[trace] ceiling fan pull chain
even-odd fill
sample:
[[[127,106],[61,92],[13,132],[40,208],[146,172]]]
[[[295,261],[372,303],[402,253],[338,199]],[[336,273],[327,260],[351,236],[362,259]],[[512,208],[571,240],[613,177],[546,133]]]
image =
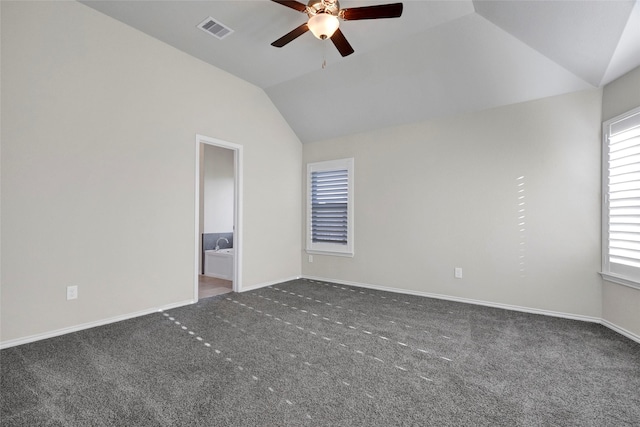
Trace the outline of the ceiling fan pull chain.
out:
[[[323,43],[323,54],[322,69],[325,69],[326,67],[326,43]]]

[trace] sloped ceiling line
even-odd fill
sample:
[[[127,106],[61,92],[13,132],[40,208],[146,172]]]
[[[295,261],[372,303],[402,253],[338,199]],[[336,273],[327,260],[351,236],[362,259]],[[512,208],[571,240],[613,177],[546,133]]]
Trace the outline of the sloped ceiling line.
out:
[[[507,0],[423,0],[405,0],[402,18],[344,22],[343,31],[356,52],[345,59],[308,33],[282,48],[274,48],[269,44],[300,24],[305,16],[269,1],[163,1],[80,0],[86,5],[265,90],[302,142],[318,141],[398,124],[453,115],[601,86],[640,65],[640,21],[637,0]],[[215,40],[196,27],[206,16],[212,16],[234,29],[234,33],[223,40]],[[343,8],[388,3],[396,0],[340,0]],[[319,71],[323,58],[327,60],[327,69]]]

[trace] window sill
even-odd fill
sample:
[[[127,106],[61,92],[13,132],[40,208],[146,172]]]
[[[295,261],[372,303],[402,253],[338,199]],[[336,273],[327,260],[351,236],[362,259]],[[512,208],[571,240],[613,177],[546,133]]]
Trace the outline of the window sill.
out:
[[[312,250],[306,249],[307,254],[314,255],[338,256],[341,257],[354,257],[354,253],[338,252],[326,251],[316,250]]]
[[[640,290],[640,282],[636,281],[617,275],[611,273],[601,272],[600,271],[600,275],[606,280],[618,284]]]

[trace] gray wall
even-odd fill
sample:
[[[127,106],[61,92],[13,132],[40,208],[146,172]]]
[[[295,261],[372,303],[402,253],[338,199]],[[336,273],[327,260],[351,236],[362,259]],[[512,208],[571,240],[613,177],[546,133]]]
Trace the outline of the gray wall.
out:
[[[262,90],[76,2],[1,2],[2,68],[2,135],[1,341],[5,344],[147,312],[158,308],[192,301],[196,268],[195,183],[196,133],[244,146],[243,289],[300,275],[301,143]],[[66,286],[79,285],[79,299],[66,302]]]
[[[424,122],[310,144],[303,145],[303,163],[347,157],[355,157],[355,257],[347,258],[315,255],[312,264],[303,256],[303,275],[392,288],[396,290],[440,295],[598,319],[601,315],[600,244],[600,148],[601,90],[590,90],[474,113],[447,119]],[[454,267],[463,267],[463,279],[454,279]],[[525,212],[518,212],[521,199],[525,201]]]
[[[204,144],[204,165],[203,178],[204,192],[203,197],[204,233],[209,233],[232,232],[234,224],[233,216],[234,212],[234,151],[220,147]]]
[[[640,337],[640,289],[633,288],[604,281],[602,297],[603,301],[603,319]],[[603,95],[603,122],[640,106],[640,68],[637,68],[604,87]]]
[[[640,335],[640,291],[599,280],[600,265],[600,121],[637,106],[640,70],[636,69],[603,89],[576,93],[441,120],[429,121],[302,146],[263,91],[75,2],[4,2],[0,2],[2,23],[1,289],[0,342],[7,344],[133,315],[160,307],[190,302],[193,297],[195,217],[195,134],[203,134],[244,146],[243,197],[243,284],[244,289],[301,274],[419,292],[603,319]],[[303,163],[354,156],[356,176],[355,258],[316,256],[311,264],[303,253]],[[65,301],[65,286],[79,285],[79,300]],[[523,180],[526,205],[523,219],[517,209]],[[453,267],[463,267],[464,279],[453,279]],[[212,97],[229,103],[209,103]]]

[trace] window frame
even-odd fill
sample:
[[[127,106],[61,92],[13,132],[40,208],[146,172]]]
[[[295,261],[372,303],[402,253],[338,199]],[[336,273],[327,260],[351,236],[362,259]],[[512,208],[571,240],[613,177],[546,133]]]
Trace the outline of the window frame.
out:
[[[327,255],[349,257],[354,257],[354,157],[334,160],[308,163],[306,176],[307,182],[306,211],[306,252],[310,254]],[[348,183],[347,212],[347,243],[343,244],[324,242],[313,242],[312,235],[312,172],[324,172],[336,170],[343,170],[347,169]]]
[[[640,289],[640,267],[627,266],[622,264],[611,263],[609,253],[610,209],[609,176],[609,139],[612,132],[612,127],[617,124],[626,120],[630,120],[632,128],[636,126],[640,121],[640,106],[603,122],[602,129],[602,228],[601,247],[602,261],[600,274],[605,280],[630,287]],[[638,118],[631,119],[634,116],[638,116]]]

